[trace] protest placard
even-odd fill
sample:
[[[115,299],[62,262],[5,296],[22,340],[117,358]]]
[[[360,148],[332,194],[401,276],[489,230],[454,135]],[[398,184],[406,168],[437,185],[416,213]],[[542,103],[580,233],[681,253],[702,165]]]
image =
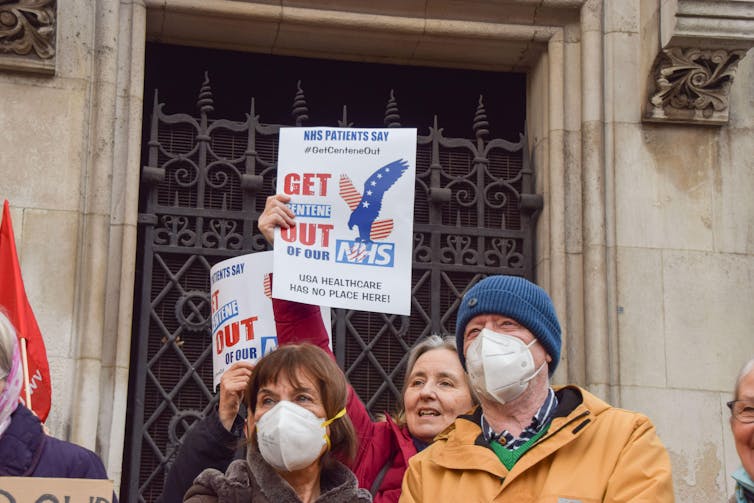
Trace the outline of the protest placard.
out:
[[[225,370],[237,361],[242,360],[253,363],[277,347],[277,339],[271,297],[271,279],[273,255],[271,251],[244,255],[225,260],[214,265],[210,270],[213,361],[213,385],[216,389]],[[329,334],[331,329],[329,308],[322,308],[323,323]]]
[[[0,477],[0,503],[111,503],[113,499],[113,481],[96,479],[51,478],[31,477]]]
[[[413,213],[416,149],[416,129],[299,128],[280,128],[277,192],[291,195],[290,207],[296,215],[296,225],[288,230],[276,229],[274,255],[275,282],[272,293],[275,297],[335,307],[410,315]]]

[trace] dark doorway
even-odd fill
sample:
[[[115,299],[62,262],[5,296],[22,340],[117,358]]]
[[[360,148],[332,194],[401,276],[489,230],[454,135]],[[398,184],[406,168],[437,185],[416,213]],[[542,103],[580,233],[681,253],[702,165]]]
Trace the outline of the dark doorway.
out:
[[[524,130],[526,74],[360,63],[236,52],[148,43],[146,51],[144,99],[145,105],[145,121],[150,117],[154,90],[159,89],[160,101],[167,104],[168,112],[187,112],[196,110],[197,93],[207,71],[214,88],[214,117],[241,120],[253,96],[256,101],[256,109],[262,122],[270,124],[292,124],[291,109],[299,80],[305,93],[309,110],[308,126],[335,126],[342,117],[342,107],[348,104],[348,119],[356,127],[382,127],[385,108],[391,90],[395,91],[403,127],[419,127],[418,134],[425,134],[435,115],[446,136],[473,138],[472,124],[479,97],[483,96],[489,122],[490,137],[516,141]]]

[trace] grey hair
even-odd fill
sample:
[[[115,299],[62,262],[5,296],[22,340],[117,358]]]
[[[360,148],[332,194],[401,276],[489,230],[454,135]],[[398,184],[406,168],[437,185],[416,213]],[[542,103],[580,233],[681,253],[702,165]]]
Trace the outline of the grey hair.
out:
[[[408,378],[412,371],[418,359],[424,354],[432,350],[439,349],[446,349],[457,352],[456,345],[456,341],[454,336],[448,335],[442,336],[438,334],[432,334],[413,347],[410,352],[407,363],[404,382],[401,395],[403,396],[408,386]]]
[[[737,377],[734,392],[734,400],[739,399],[740,385],[743,380],[750,372],[754,371],[754,357],[747,362],[743,366]]]
[[[10,371],[12,365],[13,351],[16,343],[16,332],[12,324],[5,313],[4,309],[0,305],[0,378],[5,378]]]
[[[457,355],[457,349],[455,336],[447,334],[442,335],[434,333],[427,337],[413,347],[409,353],[407,363],[403,385],[401,390],[400,405],[398,412],[391,415],[395,421],[400,427],[406,424],[405,413],[405,406],[403,403],[403,398],[408,387],[410,375],[418,359],[427,352],[438,349],[446,349],[451,351]],[[473,389],[468,380],[468,375],[464,372],[463,376],[466,381],[471,397],[473,403],[478,405],[478,399]]]

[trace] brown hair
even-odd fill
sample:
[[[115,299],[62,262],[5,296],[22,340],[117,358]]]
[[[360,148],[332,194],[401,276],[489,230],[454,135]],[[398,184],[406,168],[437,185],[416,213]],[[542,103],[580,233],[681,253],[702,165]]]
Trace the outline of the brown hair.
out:
[[[267,384],[275,382],[283,375],[295,386],[300,386],[299,377],[304,374],[314,382],[320,394],[327,419],[332,418],[346,406],[348,395],[348,386],[344,375],[331,356],[320,348],[309,343],[282,345],[258,361],[253,371],[245,393],[246,404],[253,414],[256,408],[256,397],[261,387]],[[330,432],[331,452],[339,455],[339,459],[350,461],[355,457],[358,441],[354,427],[349,417],[345,415],[329,424]],[[250,440],[256,442],[255,433]]]

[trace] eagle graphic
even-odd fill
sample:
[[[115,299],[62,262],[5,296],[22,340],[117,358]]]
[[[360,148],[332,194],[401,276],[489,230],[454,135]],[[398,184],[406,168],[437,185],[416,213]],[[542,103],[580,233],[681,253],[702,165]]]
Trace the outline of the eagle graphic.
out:
[[[350,208],[352,212],[348,222],[348,228],[358,227],[359,235],[354,241],[368,243],[389,236],[393,228],[393,219],[376,220],[380,212],[384,195],[387,190],[392,187],[408,168],[408,162],[402,159],[398,159],[383,166],[375,171],[365,182],[363,194],[359,193],[347,175],[341,174],[339,184],[339,194]]]

